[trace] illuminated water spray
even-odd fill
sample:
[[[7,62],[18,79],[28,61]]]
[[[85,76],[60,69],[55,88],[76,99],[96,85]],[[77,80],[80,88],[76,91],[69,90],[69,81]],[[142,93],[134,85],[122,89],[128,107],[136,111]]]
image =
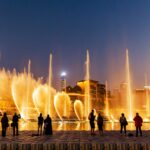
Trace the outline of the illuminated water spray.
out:
[[[105,85],[106,89],[105,98],[105,103],[106,101],[105,106],[105,110],[106,116],[109,116],[109,108],[108,95],[108,84],[106,80]]]
[[[147,117],[149,117],[150,115],[150,107],[149,94],[149,88],[147,86],[147,74],[145,74],[145,83],[146,97],[146,105]]]
[[[84,95],[85,93],[84,106],[85,110],[85,114],[84,114],[86,118],[87,121],[88,119],[88,114],[90,113],[91,109],[90,94],[90,63],[89,52],[87,49],[86,58],[86,63],[85,61],[86,68],[85,81],[86,81],[85,84],[85,91]]]
[[[133,106],[132,108],[133,102],[132,93],[131,88],[131,84],[130,71],[129,58],[128,49],[126,49],[126,74],[127,88],[127,99],[128,109],[129,115],[128,119],[131,120],[133,119]]]
[[[61,93],[59,92],[55,95],[54,100],[54,104],[56,112],[59,117],[63,122],[64,119],[68,119],[70,117],[71,107],[71,101],[69,95],[65,92],[61,92]]]
[[[52,107],[50,107],[51,105],[51,98],[52,94],[51,93],[52,79],[52,54],[50,54],[49,61],[49,71],[48,84],[49,87],[48,90],[49,88],[48,93],[47,106],[47,114],[50,114],[51,117],[52,113]]]
[[[78,119],[78,120],[82,120],[83,118],[83,105],[81,101],[79,100],[75,100],[74,105],[74,110],[76,115]]]
[[[29,60],[28,64],[28,68],[27,81],[27,85],[26,98],[26,105],[24,110],[25,112],[24,111],[25,117],[25,119],[29,119],[29,111],[28,113],[29,109],[28,111],[29,105],[29,96],[30,88],[30,84],[31,72],[30,74],[31,70],[31,61]]]

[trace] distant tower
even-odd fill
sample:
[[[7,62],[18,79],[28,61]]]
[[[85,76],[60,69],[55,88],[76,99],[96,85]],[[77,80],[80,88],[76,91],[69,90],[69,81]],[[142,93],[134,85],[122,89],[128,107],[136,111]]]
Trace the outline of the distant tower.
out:
[[[62,72],[61,75],[61,91],[65,91],[66,93],[66,74],[67,76],[66,72]]]

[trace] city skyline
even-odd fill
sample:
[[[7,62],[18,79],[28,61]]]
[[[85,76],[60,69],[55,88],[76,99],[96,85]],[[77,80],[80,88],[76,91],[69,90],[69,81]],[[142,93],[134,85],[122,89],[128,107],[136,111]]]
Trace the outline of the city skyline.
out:
[[[0,4],[0,59],[0,66],[10,70],[16,68],[17,72],[23,71],[24,67],[28,65],[28,60],[31,59],[31,72],[37,77],[43,76],[46,79],[48,75],[49,53],[53,53],[53,84],[57,89],[60,79],[60,75],[61,71],[67,71],[67,83],[70,85],[75,85],[77,81],[84,79],[85,73],[84,66],[86,55],[86,51],[88,48],[90,54],[91,70],[91,79],[96,80],[103,84],[107,79],[109,87],[114,88],[119,87],[121,82],[125,81],[125,51],[127,47],[129,50],[130,65],[133,81],[132,83],[134,87],[140,88],[144,86],[145,79],[144,78],[146,72],[147,74],[147,79],[149,84],[149,78],[150,72],[149,65],[150,51],[149,49],[150,45],[149,40],[150,36],[150,32],[149,28],[150,24],[149,18],[150,10],[149,11],[150,2],[146,1],[144,3],[138,0],[134,3],[129,1],[109,0],[108,2],[104,1],[97,1],[93,2],[89,1],[45,1],[42,2],[38,1],[19,1],[15,0],[14,2],[8,1],[1,1]]]

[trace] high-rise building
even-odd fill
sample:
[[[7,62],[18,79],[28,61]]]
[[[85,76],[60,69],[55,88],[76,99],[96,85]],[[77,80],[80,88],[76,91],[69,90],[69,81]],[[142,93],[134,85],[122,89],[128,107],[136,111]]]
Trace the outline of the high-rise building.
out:
[[[104,109],[104,104],[106,91],[105,90],[105,85],[103,84],[101,84],[97,81],[93,80],[89,80],[89,91],[90,89],[89,93],[90,95],[91,107],[92,109],[96,109],[98,111],[103,111]],[[85,80],[81,80],[83,81],[78,81],[77,84],[82,90],[82,94],[83,93],[85,92],[85,88],[87,83],[86,83],[87,81]]]

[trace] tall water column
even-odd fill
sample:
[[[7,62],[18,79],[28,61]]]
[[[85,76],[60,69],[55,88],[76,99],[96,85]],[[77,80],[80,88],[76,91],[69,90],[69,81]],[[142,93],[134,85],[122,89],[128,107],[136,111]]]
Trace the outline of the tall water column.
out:
[[[24,111],[26,112],[24,112],[25,116],[25,119],[29,119],[29,109],[28,111],[29,107],[29,98],[30,86],[31,72],[30,74],[31,70],[31,60],[29,60],[28,65],[27,79],[27,84],[26,97],[26,103]]]
[[[128,112],[129,116],[128,114],[128,119],[129,121],[133,120],[133,98],[132,94],[131,83],[130,71],[129,56],[128,49],[126,49],[126,75],[127,89],[127,98]]]
[[[108,84],[106,80],[105,85],[106,89],[105,98],[105,110],[106,116],[109,116],[109,108],[108,95]]]
[[[52,107],[53,101],[52,103],[53,99],[52,101],[52,93],[50,92],[52,92],[51,88],[52,84],[52,54],[50,54],[49,59],[49,70],[48,83],[48,92],[47,105],[47,115],[48,113],[51,117],[52,113],[52,110],[53,112]]]
[[[91,111],[91,107],[90,92],[90,62],[89,51],[87,50],[86,56],[85,67],[86,71],[85,69],[85,91],[84,95],[85,93],[84,106],[84,115],[87,121],[88,119],[88,115]]]

